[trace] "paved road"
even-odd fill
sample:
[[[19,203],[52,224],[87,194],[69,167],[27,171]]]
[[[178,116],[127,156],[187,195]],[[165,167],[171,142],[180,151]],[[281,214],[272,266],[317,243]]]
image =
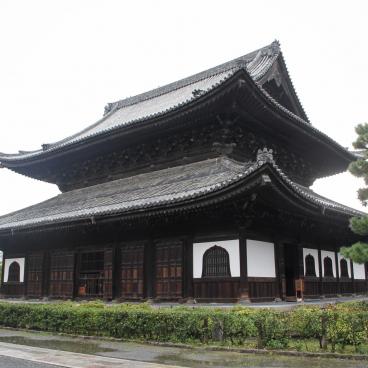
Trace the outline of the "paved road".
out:
[[[107,357],[63,351],[41,348],[33,347],[22,345],[5,343],[1,342],[0,345],[0,362],[3,357],[10,359],[10,364],[15,363],[26,364],[25,360],[38,363],[32,366],[23,365],[25,367],[44,368],[48,368],[53,366],[73,368],[157,368],[179,368],[178,366],[170,365],[164,365],[157,363],[137,361]],[[4,367],[9,368],[5,364]],[[13,366],[19,368],[15,365]]]
[[[0,368],[57,368],[57,366],[42,363],[38,363],[30,361],[8,357],[0,356]]]
[[[280,356],[276,355],[248,354],[224,351],[212,351],[201,349],[187,349],[134,343],[119,341],[109,341],[94,339],[85,339],[41,333],[0,329],[0,368],[50,368],[54,367],[79,368],[165,368],[171,367],[210,368],[263,368],[267,367],[282,368],[368,368],[368,360],[360,361],[336,359]]]

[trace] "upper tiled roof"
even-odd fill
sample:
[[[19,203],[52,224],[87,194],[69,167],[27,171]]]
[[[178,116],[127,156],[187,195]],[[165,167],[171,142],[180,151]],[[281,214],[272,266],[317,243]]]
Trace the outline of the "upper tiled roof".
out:
[[[178,204],[193,198],[200,198],[211,192],[215,192],[241,180],[246,178],[264,165],[268,164],[277,176],[298,196],[319,206],[323,209],[328,209],[351,216],[356,215],[362,215],[362,212],[353,209],[325,198],[302,186],[294,183],[279,169],[272,160],[258,160],[252,163],[242,164],[227,158],[216,158],[138,175],[64,193],[46,201],[13,213],[0,217],[0,230],[8,230],[31,227],[37,227],[43,225],[68,222],[86,219],[96,216],[104,216],[116,214],[123,214],[129,211],[154,209],[163,205]]]
[[[0,160],[7,161],[24,159],[36,156],[83,140],[133,123],[164,114],[174,109],[191,102],[209,92],[229,78],[237,71],[241,69],[245,70],[255,82],[259,81],[267,72],[280,54],[279,42],[275,41],[270,45],[238,58],[205,71],[167,85],[142,94],[112,103],[108,104],[105,109],[105,114],[103,118],[80,132],[55,143],[44,145],[44,149],[28,152],[22,151],[17,154],[6,154],[0,153]]]

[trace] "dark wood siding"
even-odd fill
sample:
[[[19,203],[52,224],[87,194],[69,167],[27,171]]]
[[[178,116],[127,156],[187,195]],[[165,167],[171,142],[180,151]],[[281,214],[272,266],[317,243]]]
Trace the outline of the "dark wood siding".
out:
[[[121,256],[120,269],[120,289],[121,291],[120,296],[125,299],[138,299],[143,298],[144,294],[144,276],[143,272],[144,262],[144,244],[129,244],[121,247],[120,252]]]
[[[27,278],[27,296],[32,297],[41,297],[42,295],[43,274],[44,254],[42,253],[36,253],[28,255],[28,259]]]
[[[74,289],[74,261],[75,257],[74,252],[68,251],[62,252],[52,252],[50,262],[50,297],[72,298]]]
[[[183,242],[165,242],[165,243],[156,243],[156,279],[155,284],[156,298],[163,299],[177,299],[182,297],[183,284],[182,281],[183,259]]]
[[[219,278],[208,278],[194,279],[194,298],[200,300],[228,301],[232,301],[236,300],[239,296],[240,278]]]
[[[305,277],[304,282],[304,296],[308,298],[309,297],[317,297],[320,293],[320,281],[319,277]]]
[[[249,295],[251,300],[256,301],[274,300],[278,295],[277,278],[265,277],[264,278],[258,277],[248,277],[249,289]]]
[[[112,279],[113,269],[113,251],[115,251],[111,248],[109,249],[105,249],[104,254],[104,281],[103,294],[105,299],[112,299],[112,283],[113,277]]]

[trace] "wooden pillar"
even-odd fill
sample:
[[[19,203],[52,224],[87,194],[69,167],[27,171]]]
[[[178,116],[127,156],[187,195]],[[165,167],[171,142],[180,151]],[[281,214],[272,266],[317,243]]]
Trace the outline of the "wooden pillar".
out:
[[[297,258],[298,262],[297,269],[298,278],[300,279],[304,279],[304,273],[305,275],[304,268],[304,264],[303,249],[303,245],[300,243],[298,243],[297,248]]]
[[[335,263],[336,275],[337,289],[337,293],[340,294],[341,294],[340,278],[339,273],[339,265],[338,258],[338,254],[335,250]]]
[[[50,253],[45,251],[43,254],[42,277],[42,294],[43,298],[48,298],[49,294],[50,271]]]
[[[320,297],[324,297],[323,282],[322,267],[322,263],[321,250],[319,245],[318,250],[318,258],[319,276],[319,291]]]
[[[247,255],[246,236],[242,235],[239,240],[239,244],[240,264],[240,273],[239,296],[239,301],[242,303],[249,303],[250,301],[249,288],[247,268]]]
[[[151,239],[145,244],[144,251],[144,295],[147,300],[152,300],[155,295],[154,291],[155,279],[155,244]]]
[[[80,273],[81,257],[81,252],[79,251],[75,251],[74,254],[74,259],[73,278],[73,293],[72,297],[73,299],[79,296],[79,277]]]
[[[23,293],[23,297],[26,298],[27,298],[28,291],[27,293],[28,287],[28,280],[29,262],[29,258],[30,253],[26,252],[24,256],[25,259],[24,266],[23,285],[24,283]]]
[[[7,252],[3,251],[2,268],[1,275],[1,279],[0,292],[1,296],[4,296],[4,275],[5,265],[6,253]]]
[[[113,248],[113,255],[112,276],[112,299],[114,300],[119,298],[121,294],[121,284],[120,280],[121,268],[121,258],[120,247],[119,247],[115,244]]]
[[[276,241],[275,244],[275,256],[276,270],[276,274],[278,282],[279,298],[282,300],[286,300],[286,284],[285,267],[284,248],[284,244],[280,241]]]
[[[356,291],[355,284],[354,273],[354,269],[352,260],[350,260],[351,273],[352,287],[352,291],[354,295]]]
[[[183,288],[184,288],[183,292],[183,296],[186,302],[192,302],[194,297],[193,288],[193,239],[191,238],[185,240],[184,245],[183,270],[184,268]]]

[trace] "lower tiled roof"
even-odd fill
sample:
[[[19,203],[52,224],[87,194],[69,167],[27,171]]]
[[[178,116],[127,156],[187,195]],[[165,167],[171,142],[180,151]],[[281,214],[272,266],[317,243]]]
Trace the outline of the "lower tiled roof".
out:
[[[309,189],[293,182],[278,168],[272,160],[258,161],[244,164],[225,158],[215,158],[202,161],[137,175],[63,193],[46,201],[4,216],[0,217],[0,230],[7,230],[73,221],[99,216],[123,213],[134,210],[153,208],[167,204],[182,202],[195,197],[200,197],[223,188],[235,182],[245,178],[266,164],[298,195],[322,207],[350,215],[362,215],[362,213],[318,195]]]

